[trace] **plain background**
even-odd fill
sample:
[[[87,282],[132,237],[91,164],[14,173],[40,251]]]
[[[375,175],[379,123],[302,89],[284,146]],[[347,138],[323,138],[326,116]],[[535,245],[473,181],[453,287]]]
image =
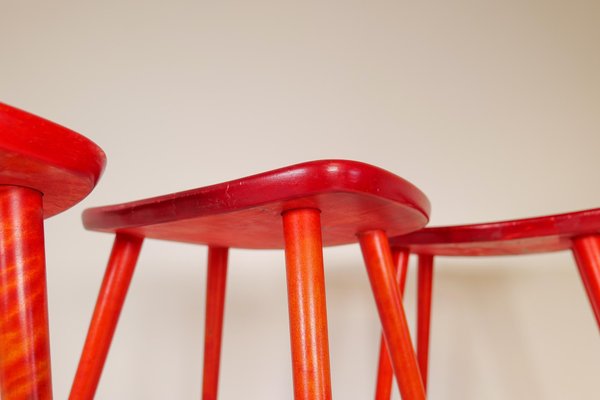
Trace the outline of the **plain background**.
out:
[[[383,167],[417,184],[433,202],[432,226],[541,215],[599,206],[600,86],[600,3],[596,1],[341,1],[335,2],[243,1],[38,2],[0,0],[0,99],[65,125],[96,141],[108,153],[108,167],[96,191],[75,208],[46,222],[49,295],[55,398],[66,399],[113,238],[109,235],[83,231],[79,214],[86,208],[206,185],[302,161],[325,158],[356,159]],[[434,287],[430,388],[431,399],[588,399],[597,396],[600,353],[597,328],[570,253],[562,253],[509,258],[438,259]],[[146,241],[97,395],[98,399],[192,399],[200,397],[206,251],[203,247],[155,241]],[[230,256],[220,399],[288,399],[292,396],[284,260],[282,251],[232,251]],[[333,394],[336,399],[369,399],[373,394],[379,336],[378,320],[357,245],[325,250]],[[414,273],[411,268],[405,305],[410,319],[414,316]]]

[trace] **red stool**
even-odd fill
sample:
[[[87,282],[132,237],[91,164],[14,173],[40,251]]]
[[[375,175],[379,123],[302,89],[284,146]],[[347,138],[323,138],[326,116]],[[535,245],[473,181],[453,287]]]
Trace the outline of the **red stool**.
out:
[[[429,204],[425,196],[414,186],[393,174],[369,165],[350,161],[317,161],[292,166],[208,187],[125,204],[87,210],[82,217],[87,229],[116,233],[116,238],[70,396],[72,400],[93,398],[144,237],[209,245],[204,358],[203,399],[216,399],[217,393],[228,247],[256,249],[285,249],[286,260],[294,390],[296,399],[331,399],[322,246],[360,242],[385,335],[391,351],[392,364],[405,399],[424,399],[424,391],[399,294],[393,278],[392,257],[386,236],[416,231],[428,221]]]
[[[417,358],[425,386],[427,381],[429,338],[433,268],[433,256],[493,256],[526,254],[567,250],[572,250],[582,279],[598,323],[600,328],[600,209],[534,218],[490,223],[458,226],[427,228],[414,233],[390,239],[392,248],[407,259],[409,252],[418,254],[418,275],[417,279],[418,291],[417,314]],[[389,399],[392,376],[389,370],[380,368],[378,375],[378,399]],[[384,348],[379,357],[388,360]],[[401,267],[406,268],[406,262]]]
[[[4,400],[52,399],[45,266],[43,220],[69,208],[81,200],[94,188],[104,167],[105,157],[101,149],[89,140],[74,132],[46,120],[4,104],[0,103],[0,376],[0,397]]]

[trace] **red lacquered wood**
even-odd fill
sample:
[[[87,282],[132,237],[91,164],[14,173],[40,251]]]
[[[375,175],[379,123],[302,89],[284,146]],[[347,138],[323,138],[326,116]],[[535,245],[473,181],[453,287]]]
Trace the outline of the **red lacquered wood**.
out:
[[[580,274],[584,284],[585,288],[599,327],[600,329],[600,235],[577,237],[574,241],[573,251],[576,259]]]
[[[228,249],[220,247],[209,247],[208,254],[207,288],[206,295],[205,329],[204,350],[204,360],[202,400],[217,400],[222,333],[225,299],[228,254]]]
[[[39,192],[25,188],[0,185],[0,397],[4,400],[17,400],[52,399],[46,284],[43,223],[42,197]]]
[[[103,170],[106,161],[103,151],[88,139],[64,127],[16,108],[0,103],[0,167],[0,185],[11,185],[33,188],[44,194],[43,204],[44,216],[49,217],[69,208],[84,198],[95,186]]]
[[[416,187],[399,177],[376,167],[358,162],[341,160],[322,160],[295,165],[236,180],[202,188],[124,204],[86,210],[83,216],[84,224],[88,229],[108,232],[121,231],[146,237],[226,247],[251,248],[283,248],[280,215],[287,210],[302,208],[316,208],[322,210],[323,236],[323,245],[335,245],[356,242],[355,232],[373,229],[383,229],[391,236],[413,231],[424,226],[428,220],[429,204],[426,198]]]
[[[394,279],[393,262],[386,234],[381,229],[359,233],[359,240],[379,314],[392,365],[403,400],[418,400],[425,399],[425,393],[410,335],[401,299],[400,291]]]
[[[320,215],[319,209],[298,209],[288,211],[283,214],[287,277],[294,392],[294,399],[299,400],[314,400],[331,399],[331,391],[327,320]]]
[[[430,323],[433,274],[433,255],[419,255],[418,261],[417,284],[417,357],[424,386],[427,390],[429,344],[430,338]]]
[[[380,347],[375,400],[388,400],[391,398],[391,394],[393,378],[393,370],[384,336],[382,335],[380,341]],[[405,249],[400,249],[392,251],[392,256],[396,273],[396,277],[398,284],[401,298],[403,297],[405,288],[408,267],[409,255],[409,251]]]
[[[359,162],[340,160],[322,160],[295,165],[232,181],[197,189],[129,203],[86,210],[82,219],[87,229],[176,241],[204,244],[214,247],[263,248],[285,248],[288,279],[288,289],[295,398],[300,399],[327,399],[331,397],[322,252],[322,246],[356,242],[356,232],[380,229],[390,234],[400,234],[422,228],[428,222],[429,206],[428,200],[416,187],[399,177],[381,169]],[[281,219],[283,215],[284,235],[281,234]]]
[[[413,253],[452,256],[487,256],[549,252],[570,249],[572,245],[572,238],[600,233],[600,208],[576,212],[525,219],[468,225],[427,228],[414,233],[390,239],[391,247],[408,247]]]
[[[117,234],[115,240],[103,281],[100,290],[88,332],[69,398],[71,400],[86,400],[93,399],[119,318],[140,252],[143,238],[122,234]]]

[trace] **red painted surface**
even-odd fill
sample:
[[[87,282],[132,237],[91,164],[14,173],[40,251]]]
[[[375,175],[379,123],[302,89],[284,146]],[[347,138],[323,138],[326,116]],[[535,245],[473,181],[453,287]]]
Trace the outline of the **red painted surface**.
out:
[[[228,248],[216,247],[209,247],[208,254],[208,264],[205,321],[204,358],[202,400],[217,400],[219,373],[225,298],[227,270],[228,252]]]
[[[121,231],[146,237],[226,247],[249,248],[283,248],[280,215],[287,210],[301,208],[316,208],[322,211],[321,218],[324,229],[322,236],[324,245],[335,245],[356,242],[355,233],[376,228],[384,230],[390,235],[397,235],[413,231],[424,226],[428,220],[429,206],[428,200],[416,187],[399,177],[376,167],[352,161],[336,160],[325,160],[304,163],[212,186],[124,204],[86,210],[82,216],[87,229],[110,232]]]
[[[288,211],[283,214],[283,226],[284,230],[291,343],[294,390],[294,400],[318,400],[331,399],[330,371],[326,303],[323,263],[320,212],[315,209],[298,209]]]
[[[69,208],[84,198],[95,186],[103,170],[106,161],[103,151],[88,139],[66,128],[44,119],[7,105],[0,102],[0,175],[0,185],[11,185],[33,188],[44,194],[43,202],[44,216],[49,217]]]
[[[411,234],[390,239],[391,247],[409,247],[412,253],[455,256],[483,256],[521,254],[556,251],[570,249],[574,237],[600,233],[600,208],[582,211],[527,219],[457,226],[427,228]]]
[[[401,299],[400,291],[394,279],[393,262],[387,238],[384,232],[380,230],[359,233],[360,243],[380,318],[392,365],[403,400],[420,400],[425,399],[425,393],[410,335]]]
[[[419,255],[418,263],[417,282],[417,357],[424,386],[427,390],[428,366],[429,345],[430,337],[431,304],[433,279],[433,255]]]
[[[380,341],[380,347],[375,400],[389,400],[391,397],[392,384],[393,378],[393,370],[384,336],[382,335]],[[395,268],[397,281],[401,297],[403,297],[404,293],[408,268],[409,255],[409,251],[405,249],[400,249],[392,252],[392,256]]]
[[[486,256],[513,255],[556,251],[572,249],[599,327],[600,327],[600,208],[542,217],[478,224],[428,228],[409,234],[389,239],[392,247],[407,248],[421,256],[422,265],[419,269],[418,331],[417,336],[418,357],[425,384],[427,380],[427,368],[428,358],[433,256]]]
[[[22,187],[0,186],[0,397],[4,400],[48,400],[52,398],[45,267],[42,197],[39,192]]]
[[[109,349],[132,277],[142,244],[143,238],[119,234],[116,237],[90,325],[74,381],[69,398],[71,400],[88,400],[93,399]]]
[[[0,397],[4,400],[33,399],[52,399],[45,271],[43,219],[64,211],[84,198],[95,186],[104,168],[105,156],[101,149],[84,137],[68,129],[0,102],[0,380]]]
[[[573,251],[576,259],[580,274],[590,301],[599,329],[600,327],[600,235],[581,237],[574,239],[574,244]]]
[[[358,162],[338,160],[324,160],[300,164],[212,186],[124,204],[86,210],[83,217],[85,226],[89,229],[134,236],[203,244],[213,247],[270,248],[285,248],[286,259],[294,388],[295,399],[331,399],[322,246],[357,242],[356,232],[378,229],[391,234],[406,233],[423,227],[428,220],[429,204],[425,196],[412,184],[384,170]],[[116,323],[116,317],[111,317],[100,308],[93,320],[82,361],[91,365],[80,367],[73,393],[83,392],[93,395]],[[225,279],[215,279],[215,289],[208,288],[209,296],[215,302],[207,306],[207,327],[220,331],[215,338],[207,340],[208,367],[205,371],[205,398],[210,398],[217,388],[220,335]],[[114,290],[102,289],[99,304],[106,302],[114,303],[117,317],[125,294],[118,284]],[[394,340],[407,333],[391,326],[403,310],[392,310],[387,320],[387,335]],[[397,376],[401,364],[406,358],[404,346],[398,350],[395,346],[392,354]],[[387,285],[394,286],[393,274],[383,276],[375,270],[373,279],[380,285],[386,285],[382,280],[389,278]],[[389,302],[390,293],[375,296]],[[113,266],[108,269],[133,268],[133,265]],[[410,347],[415,369],[418,374],[414,352]],[[93,335],[100,335],[100,345],[93,339]],[[403,389],[413,393],[410,385]],[[409,381],[415,377],[409,374]]]

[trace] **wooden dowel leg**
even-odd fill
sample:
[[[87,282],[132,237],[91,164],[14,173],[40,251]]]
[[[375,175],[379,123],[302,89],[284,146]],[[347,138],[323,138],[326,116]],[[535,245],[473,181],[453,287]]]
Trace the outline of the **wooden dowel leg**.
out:
[[[82,353],[69,398],[71,400],[93,400],[109,349],[135,268],[143,240],[142,238],[123,234],[117,234],[115,240],[96,304]]]
[[[299,400],[320,400],[331,399],[331,392],[328,339],[324,275],[323,264],[320,213],[317,209],[295,209],[283,213],[289,310],[294,392],[294,399]]]
[[[46,283],[42,196],[39,192],[22,187],[0,186],[0,399],[5,400],[46,400],[52,398]]]
[[[392,384],[393,378],[393,371],[387,347],[383,333],[380,340],[380,345],[378,369],[375,400],[389,400],[391,397]],[[396,250],[392,251],[392,256],[395,268],[397,282],[399,286],[400,294],[402,297],[405,288],[409,257],[410,252],[406,249]]]
[[[583,282],[599,328],[600,328],[600,235],[594,235],[575,239],[573,243],[573,250],[581,278]]]
[[[390,355],[392,365],[403,400],[420,400],[425,399],[425,393],[418,366],[401,300],[400,291],[394,279],[393,263],[388,241],[384,232],[379,229],[360,233],[359,238],[366,266],[382,325],[384,335]]]
[[[228,248],[220,247],[209,247],[208,254],[208,263],[205,320],[204,357],[203,382],[202,395],[203,400],[217,400],[222,333],[225,299],[228,255]]]
[[[418,261],[417,284],[417,357],[424,386],[427,390],[429,344],[430,336],[431,305],[433,274],[433,255],[419,255]]]

